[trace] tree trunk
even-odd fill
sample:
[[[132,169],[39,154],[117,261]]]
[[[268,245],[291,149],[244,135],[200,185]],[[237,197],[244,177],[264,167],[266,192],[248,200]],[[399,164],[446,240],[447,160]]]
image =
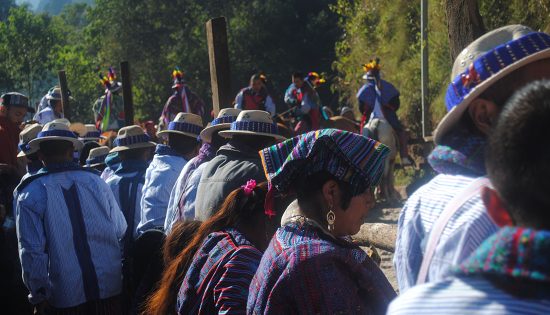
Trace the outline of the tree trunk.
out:
[[[482,35],[486,32],[483,21],[479,12],[477,0],[445,0],[445,5],[449,38],[450,56],[453,62],[462,50],[470,43]]]

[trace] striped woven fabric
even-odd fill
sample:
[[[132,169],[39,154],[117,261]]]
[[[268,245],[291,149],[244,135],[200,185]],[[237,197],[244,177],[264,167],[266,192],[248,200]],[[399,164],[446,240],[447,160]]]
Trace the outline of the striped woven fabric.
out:
[[[266,176],[272,185],[279,191],[286,191],[290,183],[300,176],[306,176],[323,170],[348,183],[352,186],[352,195],[356,195],[379,183],[384,166],[385,159],[389,153],[389,148],[376,141],[357,134],[335,129],[324,129],[304,134],[264,149],[260,153]]]
[[[208,236],[196,253],[184,279],[178,294],[177,305],[178,314],[245,314],[249,285],[258,267],[262,254],[237,230],[231,228],[226,230],[212,233]]]
[[[235,131],[235,130],[242,131],[246,131],[259,132],[264,133],[277,134],[278,129],[276,124],[272,123],[263,122],[255,121],[236,121],[231,124],[230,130]]]
[[[192,123],[181,122],[171,121],[168,126],[168,130],[171,130],[185,132],[193,134],[199,135],[202,130],[202,126],[191,124]]]
[[[150,139],[148,135],[144,134],[140,134],[138,135],[123,137],[118,137],[114,140],[113,145],[114,146],[125,146],[134,144],[139,143],[144,143],[149,141]]]

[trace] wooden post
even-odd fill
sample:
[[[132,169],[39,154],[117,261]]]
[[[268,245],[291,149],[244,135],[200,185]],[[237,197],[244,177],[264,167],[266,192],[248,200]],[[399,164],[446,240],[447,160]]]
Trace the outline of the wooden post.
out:
[[[130,76],[130,72],[129,63],[126,61],[122,61],[120,64],[122,84],[123,99],[124,107],[125,122],[125,126],[130,126],[134,124],[134,112],[133,103],[132,88]]]
[[[233,96],[231,93],[230,70],[229,63],[229,55],[228,48],[226,18],[224,17],[217,17],[206,22],[206,29],[208,46],[211,81],[213,108],[216,116],[220,109],[231,107]]]
[[[66,119],[70,120],[71,116],[71,110],[69,102],[69,96],[68,87],[65,70],[59,70],[58,73],[59,87],[60,85],[62,100],[62,106],[63,114]]]

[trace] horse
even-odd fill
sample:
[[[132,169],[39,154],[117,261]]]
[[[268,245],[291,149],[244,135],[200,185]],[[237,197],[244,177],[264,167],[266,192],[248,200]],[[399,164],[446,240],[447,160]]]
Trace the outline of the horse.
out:
[[[380,184],[377,190],[377,197],[385,198],[388,202],[393,204],[399,202],[401,198],[394,186],[394,174],[395,160],[399,149],[397,136],[391,125],[390,125],[386,119],[372,118],[365,126],[362,131],[363,135],[373,138],[386,145],[390,149],[390,153],[386,160],[382,177]]]

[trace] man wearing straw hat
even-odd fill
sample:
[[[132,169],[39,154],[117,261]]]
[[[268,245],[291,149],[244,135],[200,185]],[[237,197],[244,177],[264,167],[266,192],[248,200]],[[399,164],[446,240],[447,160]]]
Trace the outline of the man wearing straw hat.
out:
[[[399,286],[402,293],[415,284],[437,281],[450,275],[452,265],[459,265],[489,236],[497,230],[497,226],[487,212],[480,193],[483,187],[489,185],[486,175],[484,157],[488,136],[493,132],[493,128],[504,104],[516,90],[529,83],[542,78],[550,78],[550,35],[532,30],[522,25],[510,25],[491,31],[474,41],[459,54],[453,66],[452,79],[447,91],[446,102],[448,113],[439,124],[435,132],[436,147],[429,157],[429,163],[440,174],[410,197],[404,207],[398,222],[398,234],[394,259]]]
[[[26,179],[25,178],[35,174],[41,169],[43,165],[38,156],[38,147],[31,148],[29,144],[32,140],[36,138],[42,129],[42,125],[38,124],[31,124],[26,126],[20,134],[20,138],[19,147],[20,151],[17,156],[18,158],[22,158],[26,159],[26,167],[27,173],[23,176],[22,180]]]
[[[227,144],[228,139],[221,137],[219,132],[230,128],[232,122],[236,120],[241,110],[232,108],[225,108],[220,110],[217,117],[200,133],[200,137],[203,143],[198,156],[189,161],[185,166],[178,177],[170,195],[164,228],[166,234],[169,234],[174,223],[181,220],[195,220],[195,201],[199,182],[204,168],[213,157],[221,146]]]
[[[63,110],[61,93],[61,89],[58,87],[53,87],[48,93],[45,97],[47,104],[47,106],[41,110],[35,115],[33,119],[42,125],[43,125],[56,119],[63,118]]]
[[[141,206],[142,190],[145,179],[145,173],[149,165],[152,152],[156,144],[150,141],[149,138],[139,126],[134,125],[121,128],[116,138],[113,143],[114,147],[109,153],[113,153],[117,152],[121,162],[114,174],[107,179],[107,183],[111,189],[128,223],[128,227],[125,238],[125,245],[132,244],[134,239],[138,237],[137,227],[141,219]]]
[[[197,115],[183,112],[177,114],[174,121],[170,122],[167,129],[159,132],[159,135],[167,135],[168,139],[168,145],[158,144],[153,159],[146,172],[145,177],[145,181],[142,192],[141,207],[141,221],[137,228],[140,234],[150,229],[156,229],[163,230],[168,205],[171,192],[178,176],[188,161],[195,157],[198,153],[199,143],[198,137],[203,128],[202,118]]]
[[[40,159],[44,165],[43,169],[22,181],[15,191],[16,218],[20,255],[24,282],[30,292],[29,299],[39,313],[80,313],[90,310],[94,313],[104,310],[111,314],[120,313],[120,301],[118,297],[122,290],[121,267],[121,252],[119,242],[126,229],[126,222],[109,187],[95,174],[87,171],[73,162],[73,151],[83,145],[64,123],[49,122],[29,145],[30,149],[39,150]]]
[[[256,110],[245,110],[240,113],[236,121],[232,123],[230,129],[218,132],[221,136],[230,138],[229,142],[218,150],[216,157],[206,164],[198,186],[195,204],[195,216],[197,220],[204,221],[211,217],[218,209],[230,192],[244,184],[246,180],[251,179],[261,182],[266,180],[258,152],[263,148],[285,138],[277,134],[277,126],[271,118],[270,112]]]

